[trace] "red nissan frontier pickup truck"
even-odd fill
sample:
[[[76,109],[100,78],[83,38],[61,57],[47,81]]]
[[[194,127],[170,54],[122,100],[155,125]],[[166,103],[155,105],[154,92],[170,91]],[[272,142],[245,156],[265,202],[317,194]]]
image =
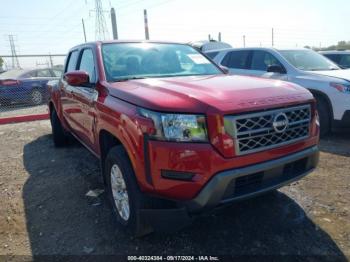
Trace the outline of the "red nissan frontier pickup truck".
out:
[[[67,57],[63,76],[56,87],[52,87],[49,105],[54,144],[58,147],[64,146],[70,133],[100,159],[102,174],[116,220],[122,226],[137,235],[149,233],[157,227],[173,227],[173,222],[190,219],[199,213],[239,200],[255,196],[278,188],[301,178],[313,171],[318,162],[319,123],[314,99],[310,92],[295,84],[280,81],[224,74],[225,71],[189,45],[168,42],[130,41],[89,42],[72,48]]]

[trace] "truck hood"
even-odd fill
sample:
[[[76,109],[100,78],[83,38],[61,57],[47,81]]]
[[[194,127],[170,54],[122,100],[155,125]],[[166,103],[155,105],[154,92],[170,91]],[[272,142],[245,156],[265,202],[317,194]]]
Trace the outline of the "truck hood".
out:
[[[307,71],[313,74],[320,75],[324,76],[333,77],[345,80],[350,81],[350,69],[346,69],[342,70],[336,70],[318,71]]]
[[[253,77],[230,75],[218,75],[214,76],[202,76],[159,78],[153,78],[138,80],[131,80],[124,82],[109,83],[109,94],[115,97],[127,101],[136,105],[154,110],[161,111],[196,113],[205,113],[208,109],[217,110],[226,113],[233,113],[281,106],[285,106],[289,104],[302,103],[313,99],[311,93],[305,89],[297,85],[277,80],[272,80]]]

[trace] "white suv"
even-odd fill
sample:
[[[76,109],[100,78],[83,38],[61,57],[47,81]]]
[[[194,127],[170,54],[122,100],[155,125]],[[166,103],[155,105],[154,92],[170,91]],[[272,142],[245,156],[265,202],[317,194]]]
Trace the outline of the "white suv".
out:
[[[321,135],[327,134],[334,126],[350,127],[350,70],[343,70],[331,61],[318,53],[308,49],[289,49],[259,48],[244,48],[240,49],[230,49],[211,51],[205,54],[220,65],[228,68],[229,72],[235,74],[257,76],[261,77],[278,79],[292,82],[300,85],[308,89],[315,97],[317,101],[317,105],[320,118],[321,130]]]

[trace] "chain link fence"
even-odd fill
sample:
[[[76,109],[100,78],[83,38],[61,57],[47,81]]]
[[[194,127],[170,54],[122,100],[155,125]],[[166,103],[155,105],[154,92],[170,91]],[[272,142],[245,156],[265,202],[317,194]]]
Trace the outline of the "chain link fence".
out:
[[[31,119],[35,119],[35,116],[42,116],[48,113],[47,106],[46,104],[49,98],[48,85],[55,85],[62,74],[65,55],[61,54],[57,54],[55,55],[23,55],[14,57],[12,56],[1,56],[4,62],[4,64],[0,74],[0,119],[10,119],[25,116],[31,116]]]

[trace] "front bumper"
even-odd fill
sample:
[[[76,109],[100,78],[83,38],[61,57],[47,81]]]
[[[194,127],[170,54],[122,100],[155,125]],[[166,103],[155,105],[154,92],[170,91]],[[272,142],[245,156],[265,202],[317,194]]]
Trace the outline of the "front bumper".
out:
[[[305,176],[314,170],[317,165],[319,157],[318,147],[314,146],[305,150],[277,159],[250,166],[228,170],[219,173],[214,176],[199,193],[194,199],[180,203],[180,206],[185,206],[189,212],[194,213],[215,207],[224,204],[243,199],[252,197],[283,186],[299,179]]]

